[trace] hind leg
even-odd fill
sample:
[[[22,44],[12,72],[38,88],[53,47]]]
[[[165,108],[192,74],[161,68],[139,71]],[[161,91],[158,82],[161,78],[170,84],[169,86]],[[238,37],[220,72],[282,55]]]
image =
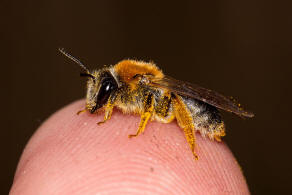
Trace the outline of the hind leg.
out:
[[[173,100],[175,116],[179,125],[183,130],[185,134],[186,139],[192,152],[195,159],[198,160],[198,157],[195,151],[195,140],[196,142],[195,136],[195,132],[193,119],[190,112],[186,107],[179,96],[178,96],[173,99]]]

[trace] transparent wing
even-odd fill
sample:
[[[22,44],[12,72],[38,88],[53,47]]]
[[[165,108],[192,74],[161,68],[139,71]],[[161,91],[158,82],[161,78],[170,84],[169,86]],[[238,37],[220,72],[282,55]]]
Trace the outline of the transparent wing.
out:
[[[152,80],[150,83],[151,86],[156,87],[167,89],[177,94],[199,100],[216,107],[223,110],[234,113],[240,116],[247,117],[253,117],[254,115],[253,113],[243,110],[240,106],[240,104],[236,103],[234,99],[230,98],[228,98],[214,91],[207,89],[204,88],[197,85],[182,81],[177,80],[168,76],[165,76],[164,78],[157,80]]]

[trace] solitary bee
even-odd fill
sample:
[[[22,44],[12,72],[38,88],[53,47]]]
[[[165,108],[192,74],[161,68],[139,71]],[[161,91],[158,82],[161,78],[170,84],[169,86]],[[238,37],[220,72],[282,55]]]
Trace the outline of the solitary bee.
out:
[[[124,60],[113,66],[108,66],[98,70],[91,71],[78,60],[63,50],[59,48],[60,52],[78,64],[86,72],[79,74],[88,78],[87,85],[86,106],[84,110],[78,112],[78,114],[87,110],[92,114],[102,109],[105,113],[104,120],[97,124],[101,124],[110,119],[114,108],[117,107],[125,113],[133,113],[141,115],[141,120],[136,134],[129,135],[129,138],[136,137],[144,131],[146,125],[149,120],[154,120],[165,123],[169,123],[176,119],[178,124],[183,130],[188,143],[195,159],[199,159],[195,152],[195,132],[199,131],[202,136],[207,136],[212,140],[221,141],[221,137],[225,135],[225,126],[218,109],[234,113],[242,117],[254,117],[253,113],[248,112],[242,109],[240,105],[230,98],[227,98],[218,93],[187,82],[180,81],[165,75],[162,72],[154,63],[132,60]]]

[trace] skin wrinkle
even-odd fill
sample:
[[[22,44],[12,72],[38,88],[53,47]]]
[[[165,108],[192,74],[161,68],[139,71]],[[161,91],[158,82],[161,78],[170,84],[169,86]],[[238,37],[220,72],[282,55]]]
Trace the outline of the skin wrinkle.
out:
[[[127,135],[135,133],[140,120],[138,116],[123,114],[119,110],[114,110],[112,118],[104,124],[100,125],[95,124],[103,119],[103,113],[99,115],[86,113],[77,116],[76,112],[84,108],[84,100],[69,105],[51,116],[35,133],[24,150],[16,172],[13,185],[10,194],[97,194],[135,194],[139,193],[162,194],[249,194],[245,180],[235,159],[225,144],[212,141],[202,138],[197,132],[197,153],[200,159],[195,161],[182,132],[175,122],[165,124],[151,121],[146,127],[145,132],[137,137],[129,139]]]

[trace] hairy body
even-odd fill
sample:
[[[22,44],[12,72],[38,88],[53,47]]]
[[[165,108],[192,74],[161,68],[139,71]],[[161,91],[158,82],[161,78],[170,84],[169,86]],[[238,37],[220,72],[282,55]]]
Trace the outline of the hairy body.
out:
[[[221,141],[221,137],[225,135],[225,125],[217,108],[231,112],[243,117],[254,117],[252,113],[243,110],[242,107],[233,100],[218,93],[187,82],[177,80],[163,74],[161,70],[153,63],[133,60],[124,60],[113,66],[108,66],[96,71],[90,71],[78,60],[66,52],[62,49],[59,49],[62,53],[80,65],[86,72],[80,75],[89,77],[87,85],[86,108],[78,113],[88,110],[91,113],[95,113],[101,110],[105,111],[104,120],[97,124],[101,124],[110,119],[114,107],[117,107],[125,113],[132,113],[141,115],[141,120],[136,134],[129,135],[130,138],[137,136],[143,132],[149,120],[156,120],[164,123],[168,123],[176,119],[179,126],[183,129],[186,138],[195,158],[198,158],[195,152],[195,132],[198,131],[204,136],[206,136],[213,140]]]
[[[199,131],[204,136],[221,141],[220,137],[225,135],[225,128],[219,112],[215,107],[196,99],[183,96],[162,88],[158,88],[151,86],[150,82],[161,79],[165,76],[162,73],[154,64],[131,60],[125,60],[116,65],[109,68],[109,72],[118,80],[120,85],[116,91],[111,94],[107,103],[103,108],[105,112],[104,120],[98,124],[100,124],[110,119],[114,106],[120,109],[125,113],[132,113],[141,115],[141,121],[136,134],[128,136],[133,138],[143,132],[149,120],[154,120],[165,123],[171,122],[176,119],[180,127],[184,130],[185,136],[194,155],[197,159],[195,152],[195,131]],[[95,104],[96,97],[91,96],[95,93],[93,89],[97,89],[96,83],[92,80],[88,80],[87,109],[91,110]],[[93,73],[93,77],[101,77],[102,71],[97,71]]]

